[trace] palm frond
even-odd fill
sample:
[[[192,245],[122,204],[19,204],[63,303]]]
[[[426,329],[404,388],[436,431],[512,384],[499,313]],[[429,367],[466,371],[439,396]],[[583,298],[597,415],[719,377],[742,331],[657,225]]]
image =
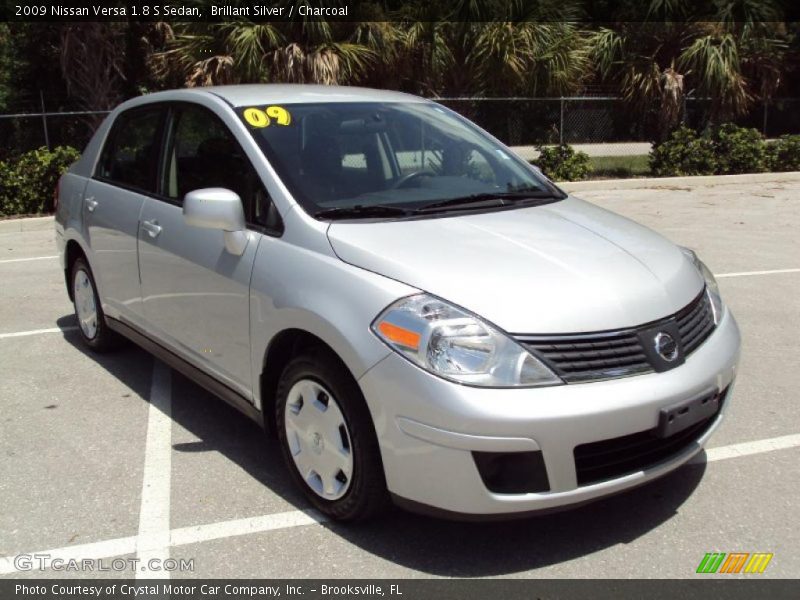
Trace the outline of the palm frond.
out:
[[[235,67],[241,80],[253,82],[263,81],[267,74],[265,70],[265,59],[274,49],[284,45],[284,38],[278,29],[270,23],[257,23],[247,20],[238,20],[219,24],[216,34],[222,38],[224,44],[234,62]]]
[[[699,93],[711,98],[716,112],[723,116],[731,116],[741,114],[747,109],[752,99],[745,79],[741,72],[738,49],[735,37],[730,32],[718,36],[710,35],[697,38],[680,56],[679,65],[692,74]]]

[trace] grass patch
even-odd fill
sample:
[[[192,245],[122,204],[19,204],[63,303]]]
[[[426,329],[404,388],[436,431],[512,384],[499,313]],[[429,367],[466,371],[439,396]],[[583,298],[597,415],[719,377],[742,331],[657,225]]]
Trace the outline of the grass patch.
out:
[[[645,177],[650,175],[649,159],[649,155],[634,155],[630,156],[591,156],[590,161],[593,167],[593,171],[589,177],[593,179],[624,178]]]

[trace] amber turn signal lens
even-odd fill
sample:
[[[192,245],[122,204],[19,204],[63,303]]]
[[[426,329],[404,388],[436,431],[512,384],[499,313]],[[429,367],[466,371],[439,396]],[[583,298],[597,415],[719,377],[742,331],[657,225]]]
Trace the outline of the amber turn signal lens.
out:
[[[418,349],[420,342],[420,334],[390,323],[383,321],[378,326],[379,331],[389,340],[395,343],[414,349]]]

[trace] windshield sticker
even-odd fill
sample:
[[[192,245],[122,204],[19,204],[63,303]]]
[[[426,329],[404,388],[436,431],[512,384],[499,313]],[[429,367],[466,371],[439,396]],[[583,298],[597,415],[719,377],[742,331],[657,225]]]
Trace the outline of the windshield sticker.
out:
[[[266,108],[266,114],[270,117],[274,119],[280,125],[289,125],[291,122],[291,116],[289,112],[284,108],[280,106],[270,106]]]
[[[286,126],[291,123],[291,115],[283,106],[269,106],[264,109],[253,107],[245,109],[242,114],[246,122],[251,126],[257,128],[263,128],[268,126],[273,122],[279,125]]]
[[[248,124],[254,127],[261,128],[265,127],[269,125],[270,120],[266,113],[260,109],[256,108],[246,108],[243,113],[244,118]]]

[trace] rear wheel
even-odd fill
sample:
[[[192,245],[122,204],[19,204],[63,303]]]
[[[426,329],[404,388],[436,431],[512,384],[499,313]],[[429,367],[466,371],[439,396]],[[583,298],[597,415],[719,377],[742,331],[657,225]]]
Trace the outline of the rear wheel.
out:
[[[96,351],[106,351],[116,346],[120,340],[117,334],[108,328],[97,293],[94,279],[91,271],[84,258],[78,258],[73,265],[71,275],[73,302],[81,336],[86,345]]]
[[[371,417],[358,385],[339,361],[327,351],[321,349],[311,351],[292,360],[285,369],[278,384],[276,407],[276,427],[284,459],[294,479],[314,506],[329,517],[344,521],[364,520],[381,512],[389,505],[380,453]]]

